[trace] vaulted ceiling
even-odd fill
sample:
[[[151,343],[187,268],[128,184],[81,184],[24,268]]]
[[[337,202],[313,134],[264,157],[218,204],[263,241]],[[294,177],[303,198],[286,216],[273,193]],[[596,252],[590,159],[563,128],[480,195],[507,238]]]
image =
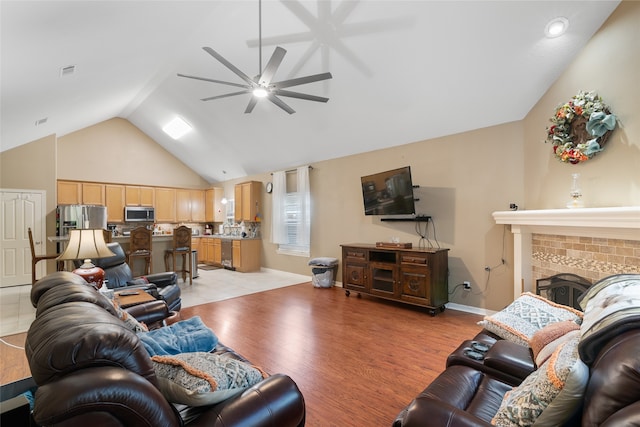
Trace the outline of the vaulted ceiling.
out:
[[[4,151],[51,134],[61,136],[114,117],[127,119],[211,183],[476,129],[522,119],[618,5],[618,1],[444,1],[352,0],[286,1],[264,0],[262,4],[262,64],[264,68],[276,45],[288,50],[273,81],[331,71],[334,78],[289,89],[329,98],[327,104],[291,98],[281,98],[297,112],[291,116],[267,100],[260,100],[251,114],[243,113],[252,94],[205,101],[200,99],[237,91],[234,87],[176,76],[181,73],[241,84],[242,80],[201,48],[210,47],[252,78],[259,74],[259,2],[252,1],[0,1],[1,34],[1,147]],[[165,134],[161,128],[177,115],[193,126],[193,130],[176,141]],[[569,19],[568,31],[563,37],[547,38],[543,32],[547,23],[558,16]]]

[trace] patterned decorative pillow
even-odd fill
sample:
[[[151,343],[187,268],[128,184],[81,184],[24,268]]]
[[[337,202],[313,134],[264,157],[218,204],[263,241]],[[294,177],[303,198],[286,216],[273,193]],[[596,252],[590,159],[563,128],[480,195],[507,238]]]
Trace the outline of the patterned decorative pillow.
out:
[[[580,326],[575,322],[571,320],[552,323],[537,331],[530,340],[529,345],[532,351],[536,366],[541,366],[551,355],[559,345],[579,333]]]
[[[578,347],[579,337],[575,335],[573,339],[559,346],[549,359],[542,366],[527,377],[521,384],[510,391],[505,395],[498,411],[492,420],[492,424],[503,427],[528,426],[554,426],[563,425],[579,408],[589,376],[588,368],[580,359],[578,355]]]
[[[191,406],[202,406],[218,403],[235,395],[266,378],[267,374],[258,368],[228,356],[203,352],[185,353],[172,356],[152,356],[152,360],[159,383],[159,387],[165,398],[171,402],[185,404]]]
[[[486,316],[482,321],[478,322],[479,325],[502,338],[528,347],[530,340],[536,332],[549,324],[566,320],[572,320],[579,324],[583,316],[582,312],[571,307],[552,302],[541,296],[525,292],[506,308],[490,316]]]

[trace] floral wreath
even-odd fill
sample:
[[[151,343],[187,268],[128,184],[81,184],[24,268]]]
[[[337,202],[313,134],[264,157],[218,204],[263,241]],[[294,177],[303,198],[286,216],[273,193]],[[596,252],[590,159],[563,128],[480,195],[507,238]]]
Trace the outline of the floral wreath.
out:
[[[552,142],[554,155],[562,162],[576,164],[590,159],[603,149],[610,133],[616,127],[616,118],[598,95],[594,92],[588,92],[580,91],[577,95],[573,96],[572,100],[556,108],[555,113],[551,119],[552,125],[547,128],[547,138],[545,142]]]

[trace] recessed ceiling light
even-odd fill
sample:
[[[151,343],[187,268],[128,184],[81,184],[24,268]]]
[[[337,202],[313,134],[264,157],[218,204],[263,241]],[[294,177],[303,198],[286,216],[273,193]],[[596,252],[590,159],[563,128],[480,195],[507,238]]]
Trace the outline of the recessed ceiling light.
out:
[[[178,139],[191,130],[193,128],[189,124],[179,117],[175,117],[175,118],[162,128],[162,130],[174,139]]]
[[[564,34],[568,28],[569,22],[567,18],[563,17],[558,17],[553,19],[546,25],[545,30],[545,35],[550,38],[558,37]]]

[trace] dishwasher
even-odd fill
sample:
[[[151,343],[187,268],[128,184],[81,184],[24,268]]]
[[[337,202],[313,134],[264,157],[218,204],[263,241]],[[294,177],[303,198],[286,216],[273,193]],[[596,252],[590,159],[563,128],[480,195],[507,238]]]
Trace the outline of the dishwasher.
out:
[[[221,263],[224,268],[227,269],[233,270],[233,244],[231,239],[221,239]]]

